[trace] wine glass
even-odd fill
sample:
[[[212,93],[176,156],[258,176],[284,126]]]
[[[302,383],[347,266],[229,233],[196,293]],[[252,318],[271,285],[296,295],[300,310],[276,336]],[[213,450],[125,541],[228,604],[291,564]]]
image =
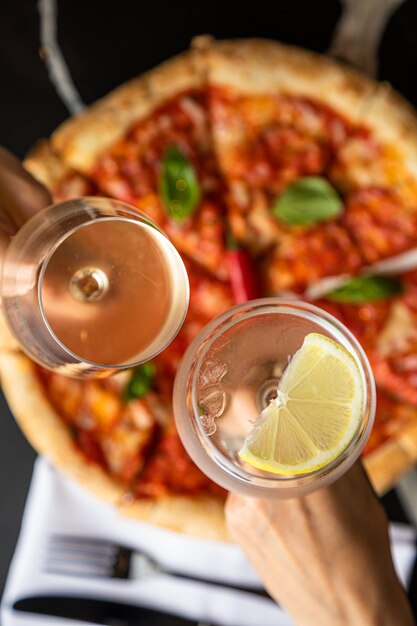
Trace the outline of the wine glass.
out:
[[[199,468],[213,480],[228,490],[256,496],[287,497],[302,495],[330,483],[347,471],[361,453],[372,428],[375,410],[375,387],[371,368],[363,350],[353,335],[334,317],[317,307],[294,299],[266,298],[239,305],[222,314],[207,325],[193,341],[184,357],[176,377],[174,391],[174,413],[178,431],[186,450]],[[239,451],[261,413],[277,395],[278,384],[291,358],[302,345],[305,337],[312,332],[324,335],[342,346],[356,362],[362,386],[361,413],[357,428],[348,444],[337,457],[315,470],[290,474],[278,474],[256,468],[242,460]]]
[[[188,277],[181,257],[167,238],[152,221],[129,205],[112,199],[97,197],[84,197],[51,206],[33,216],[20,230],[11,242],[6,252],[2,274],[2,292],[3,312],[12,332],[25,352],[41,365],[67,375],[83,377],[101,376],[148,361],[166,347],[179,331],[187,312],[189,297]]]

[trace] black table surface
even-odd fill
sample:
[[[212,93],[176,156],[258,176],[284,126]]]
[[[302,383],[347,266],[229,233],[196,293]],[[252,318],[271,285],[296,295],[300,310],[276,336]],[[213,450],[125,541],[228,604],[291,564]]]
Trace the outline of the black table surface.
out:
[[[285,2],[258,0],[252,5],[239,2],[209,2],[141,3],[130,0],[54,0],[58,10],[58,40],[75,85],[85,103],[91,103],[122,82],[143,72],[186,48],[194,35],[209,33],[219,38],[234,37],[267,37],[325,53],[343,8],[337,0],[289,0]],[[39,53],[40,42],[38,5],[35,0],[4,1],[0,5],[0,142],[22,158],[39,138],[46,137],[69,115],[48,77],[48,73]],[[16,425],[2,396],[0,406],[0,595],[3,588],[17,537],[35,455]],[[388,81],[417,106],[417,2],[407,0],[392,15],[383,35],[379,51],[379,78]],[[395,493],[391,492],[384,500],[390,519],[407,521]]]

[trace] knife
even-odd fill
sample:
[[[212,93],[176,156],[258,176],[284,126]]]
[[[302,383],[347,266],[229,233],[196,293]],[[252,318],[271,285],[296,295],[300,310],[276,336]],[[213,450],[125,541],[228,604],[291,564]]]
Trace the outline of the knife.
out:
[[[17,600],[13,605],[13,609],[17,611],[53,616],[111,626],[203,626],[203,621],[198,621],[139,606],[99,599],[82,598],[67,596],[32,596]],[[214,624],[204,621],[204,626],[215,626]]]

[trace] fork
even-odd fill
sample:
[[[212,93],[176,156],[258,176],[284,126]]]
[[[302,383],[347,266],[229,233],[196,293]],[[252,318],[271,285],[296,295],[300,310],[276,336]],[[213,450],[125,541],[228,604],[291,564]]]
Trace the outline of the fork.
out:
[[[113,579],[138,579],[160,574],[166,574],[174,577],[213,585],[258,595],[267,598],[271,598],[264,589],[211,579],[184,573],[165,567],[144,551],[117,544],[109,540],[60,534],[53,534],[49,536],[44,567],[45,573],[79,577]]]

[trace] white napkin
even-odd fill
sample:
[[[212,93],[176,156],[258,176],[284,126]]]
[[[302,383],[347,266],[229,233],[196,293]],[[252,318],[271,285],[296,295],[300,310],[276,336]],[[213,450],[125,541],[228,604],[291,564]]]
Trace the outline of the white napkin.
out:
[[[120,517],[114,509],[94,498],[75,483],[55,471],[44,458],[39,458],[36,463],[17,547],[10,570],[1,606],[1,626],[69,625],[66,619],[14,612],[12,606],[17,599],[31,595],[69,595],[110,599],[177,614],[201,622],[207,621],[226,626],[291,626],[292,622],[271,600],[246,593],[164,575],[157,575],[141,580],[85,579],[47,574],[43,570],[47,542],[51,532],[110,539],[118,543],[144,549],[160,563],[190,574],[212,577],[215,570],[217,578],[237,584],[260,581],[258,577],[238,547],[225,543],[199,540]],[[398,573],[404,585],[409,581],[415,558],[415,533],[413,529],[396,525],[391,527],[394,559]]]

